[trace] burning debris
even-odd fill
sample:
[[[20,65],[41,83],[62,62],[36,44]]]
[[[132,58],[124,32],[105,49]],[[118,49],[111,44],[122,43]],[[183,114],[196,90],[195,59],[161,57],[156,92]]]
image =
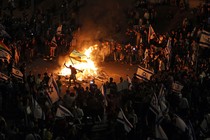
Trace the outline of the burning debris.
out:
[[[102,80],[107,78],[108,77],[104,72],[100,71],[96,64],[97,60],[96,59],[98,58],[96,58],[98,46],[96,45],[92,46],[91,45],[88,49],[84,49],[84,50],[80,52],[75,50],[72,51],[69,56],[69,60],[67,62],[63,62],[68,66],[70,66],[71,65],[76,68],[78,72],[77,73],[77,80],[81,81],[88,80],[97,79]],[[63,65],[60,71],[59,70],[59,75],[64,76],[68,76],[71,74],[71,70]]]

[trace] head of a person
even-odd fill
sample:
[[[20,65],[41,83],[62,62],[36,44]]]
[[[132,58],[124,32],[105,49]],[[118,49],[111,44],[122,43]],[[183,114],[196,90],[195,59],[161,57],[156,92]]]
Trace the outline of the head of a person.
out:
[[[22,65],[22,66],[26,66],[26,65],[25,61]]]
[[[70,92],[70,96],[73,97],[75,96],[75,93],[74,92]]]
[[[46,73],[45,71],[44,76],[48,76],[47,71]]]
[[[70,94],[70,90],[68,88],[66,91],[66,94]]]
[[[121,76],[120,78],[120,82],[123,82],[123,78]]]
[[[110,81],[111,82],[113,82],[113,78],[111,76]]]
[[[95,84],[95,82],[96,81],[92,80],[91,79],[90,84]]]

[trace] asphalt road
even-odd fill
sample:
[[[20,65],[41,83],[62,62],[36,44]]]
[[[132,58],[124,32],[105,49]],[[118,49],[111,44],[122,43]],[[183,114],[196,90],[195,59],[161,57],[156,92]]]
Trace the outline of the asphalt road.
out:
[[[137,70],[138,65],[134,65],[130,66],[129,64],[124,64],[120,62],[103,62],[105,63],[101,63],[98,65],[99,71],[99,73],[103,72],[106,76],[106,77],[102,82],[101,78],[100,80],[96,79],[95,81],[96,83],[99,87],[108,80],[111,76],[117,84],[118,83],[120,79],[120,77],[122,77],[126,80],[127,79],[127,75],[130,77],[134,76],[133,75]],[[46,71],[49,74],[53,73],[55,76],[56,79],[57,77],[57,75],[62,66],[60,65],[59,64],[59,63],[63,64],[65,60],[62,60],[63,57],[58,57],[60,58],[55,58],[52,60],[45,60],[42,58],[38,58],[30,63],[27,64],[27,68],[26,70],[28,75],[29,70],[30,72],[31,70],[36,77],[39,73],[43,75]],[[66,77],[62,77],[63,85],[62,89],[62,93],[64,93],[67,88],[68,84]],[[83,79],[87,82],[78,82],[81,83],[83,87],[89,86],[89,80],[91,79]]]

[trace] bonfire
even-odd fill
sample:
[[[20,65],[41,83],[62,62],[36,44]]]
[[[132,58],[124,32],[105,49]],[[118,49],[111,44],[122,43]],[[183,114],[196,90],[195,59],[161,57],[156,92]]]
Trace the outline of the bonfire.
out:
[[[93,45],[95,46],[90,46],[89,48],[82,50],[84,51],[79,52],[75,50],[71,52],[69,56],[69,60],[67,62],[63,62],[68,66],[71,65],[77,69],[77,80],[81,80],[79,81],[90,79],[94,79],[98,74],[98,67],[96,65],[96,61],[94,61],[94,54],[97,49],[97,45]],[[59,75],[65,76],[69,76],[71,73],[70,69],[65,67],[66,66],[62,66],[61,71],[60,69]]]

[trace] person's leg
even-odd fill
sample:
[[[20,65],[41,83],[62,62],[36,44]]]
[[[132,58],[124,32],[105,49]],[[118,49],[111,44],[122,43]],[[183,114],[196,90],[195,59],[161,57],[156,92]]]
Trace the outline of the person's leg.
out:
[[[68,82],[68,86],[67,89],[70,89],[71,83],[71,78],[72,80],[71,76],[70,74]]]
[[[76,87],[76,75],[74,75],[73,78],[73,82],[75,85]]]
[[[53,47],[53,51],[52,55],[54,56],[51,57],[55,57],[55,47]]]
[[[72,79],[70,75],[69,82],[69,86],[71,86],[71,81]]]

